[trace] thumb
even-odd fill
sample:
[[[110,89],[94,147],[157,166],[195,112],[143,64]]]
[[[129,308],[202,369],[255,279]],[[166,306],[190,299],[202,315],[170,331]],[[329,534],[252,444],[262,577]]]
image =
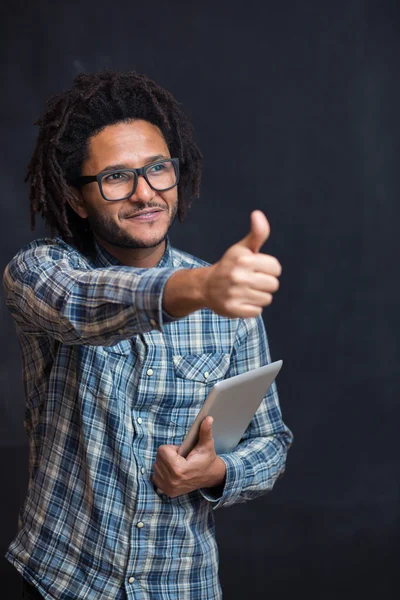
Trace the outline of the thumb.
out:
[[[213,421],[214,421],[212,417],[206,417],[202,422],[200,427],[199,434],[198,445],[204,446],[208,444],[213,441],[213,436],[212,429]]]
[[[249,249],[254,253],[258,253],[263,244],[266,242],[270,234],[270,226],[268,221],[263,212],[259,210],[256,210],[251,213],[251,220],[250,231],[238,244]]]

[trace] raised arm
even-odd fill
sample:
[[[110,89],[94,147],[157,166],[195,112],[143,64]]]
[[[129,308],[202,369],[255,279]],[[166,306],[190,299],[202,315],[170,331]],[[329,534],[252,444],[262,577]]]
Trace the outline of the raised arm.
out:
[[[60,242],[56,244],[32,244],[30,248],[20,253],[10,262],[5,271],[3,280],[7,305],[18,326],[28,335],[48,335],[66,344],[110,345],[138,333],[143,333],[155,328],[162,329],[163,324],[170,319],[162,311],[162,297],[166,281],[177,270],[172,268],[137,269],[121,266],[93,269],[66,244]]]
[[[248,317],[258,315],[272,300],[272,295],[279,287],[280,263],[273,257],[258,252],[269,235],[268,221],[260,211],[253,211],[251,232],[242,240],[230,248],[216,264],[210,266],[192,269],[162,268],[142,269],[120,266],[92,269],[65,243],[34,244],[27,250],[18,254],[8,265],[4,274],[4,285],[7,305],[19,327],[27,334],[37,335],[46,334],[66,344],[111,345],[130,336],[156,328],[161,330],[164,324],[206,307],[223,316],[232,317]]]

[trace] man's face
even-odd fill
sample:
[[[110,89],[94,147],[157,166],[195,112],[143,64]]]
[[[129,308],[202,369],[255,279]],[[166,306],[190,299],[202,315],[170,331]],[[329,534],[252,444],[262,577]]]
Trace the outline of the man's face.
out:
[[[136,191],[130,198],[110,203],[102,198],[97,181],[81,187],[82,204],[79,210],[79,216],[88,218],[92,230],[96,236],[114,246],[125,248],[152,248],[158,246],[164,240],[177,212],[177,187],[161,192],[153,190],[143,177],[139,177]],[[106,170],[129,168],[138,168],[164,158],[171,158],[168,148],[160,129],[145,120],[137,120],[129,123],[122,122],[114,125],[108,126],[99,133],[90,138],[88,148],[90,157],[82,164],[82,175],[96,175]]]

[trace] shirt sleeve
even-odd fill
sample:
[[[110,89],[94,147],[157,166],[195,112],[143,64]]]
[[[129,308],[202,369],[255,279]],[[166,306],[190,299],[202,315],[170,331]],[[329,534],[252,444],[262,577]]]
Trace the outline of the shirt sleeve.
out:
[[[203,497],[214,504],[213,509],[250,500],[271,491],[275,483],[284,473],[288,449],[292,445],[293,435],[282,419],[276,384],[274,381],[237,447],[233,452],[219,455],[226,465],[226,477],[224,486],[219,495],[213,494],[213,490],[205,489],[200,490]],[[271,362],[267,337],[262,318],[241,320],[240,322],[231,359],[231,365],[226,376],[229,377],[243,373]]]
[[[174,319],[162,310],[162,300],[165,283],[178,268],[167,268],[140,269],[123,266],[115,266],[103,268],[94,268],[71,247],[62,242],[58,244],[54,239],[35,243],[16,255],[6,267],[3,278],[6,303],[18,327],[27,335],[48,335],[65,344],[112,345],[135,334],[144,333],[152,329],[162,330],[163,326]]]

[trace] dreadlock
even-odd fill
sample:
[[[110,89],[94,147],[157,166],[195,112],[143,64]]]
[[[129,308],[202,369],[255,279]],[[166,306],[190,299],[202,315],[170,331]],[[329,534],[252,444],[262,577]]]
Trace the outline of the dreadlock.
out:
[[[47,100],[45,114],[35,123],[40,128],[36,146],[28,168],[26,180],[30,182],[31,229],[35,229],[35,214],[40,213],[53,236],[56,231],[65,241],[74,245],[82,251],[90,252],[93,248],[93,238],[87,219],[81,219],[71,207],[68,201],[74,194],[73,184],[81,174],[82,163],[88,156],[88,139],[107,126],[123,121],[138,119],[145,120],[159,127],[164,136],[172,156],[178,156],[180,163],[180,181],[178,187],[178,217],[182,223],[185,213],[185,193],[189,189],[191,197],[199,197],[202,166],[202,156],[193,139],[193,127],[173,96],[146,76],[135,72],[115,72],[107,70],[99,73],[78,75],[71,89]]]

